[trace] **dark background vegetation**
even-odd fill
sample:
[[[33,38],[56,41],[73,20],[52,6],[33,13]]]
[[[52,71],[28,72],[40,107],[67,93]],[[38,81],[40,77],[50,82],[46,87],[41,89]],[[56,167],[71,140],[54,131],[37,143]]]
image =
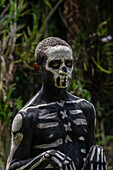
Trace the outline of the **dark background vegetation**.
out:
[[[108,165],[108,170],[113,170],[113,49],[113,7],[113,0],[93,0],[95,1],[87,0],[25,0],[0,0],[0,129],[0,169],[5,170],[5,166],[10,140],[10,133],[11,123],[16,113],[41,87],[41,79],[35,71],[33,67],[34,61],[34,52],[37,44],[43,39],[49,36],[57,36],[67,41],[72,47],[74,54],[74,68],[73,77],[68,89],[72,94],[85,98],[93,103],[96,109],[97,117],[97,121],[95,131],[96,140],[98,144],[103,146],[106,153]]]

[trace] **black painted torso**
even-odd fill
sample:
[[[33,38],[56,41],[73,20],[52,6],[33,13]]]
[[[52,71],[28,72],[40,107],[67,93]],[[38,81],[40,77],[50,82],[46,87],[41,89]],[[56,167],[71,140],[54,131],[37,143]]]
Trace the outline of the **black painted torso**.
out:
[[[33,130],[32,128],[32,133],[31,156],[32,157],[36,156],[41,153],[50,149],[53,149],[58,150],[70,157],[74,162],[77,168],[77,170],[81,169],[81,168],[83,164],[83,158],[87,157],[86,156],[86,153],[81,152],[81,149],[85,151],[86,147],[85,140],[82,140],[79,138],[81,137],[85,139],[85,137],[87,134],[88,123],[88,119],[87,112],[86,114],[83,105],[84,107],[84,100],[79,103],[75,101],[62,101],[61,103],[57,102],[50,103],[46,104],[41,104],[34,106],[30,106],[26,108],[26,111],[28,116],[30,120],[35,120],[31,122],[33,123],[32,124]],[[40,146],[45,144],[50,144],[60,139],[63,142],[58,146],[54,146],[54,145],[48,148],[47,147],[48,145],[44,148],[37,148],[37,146]]]

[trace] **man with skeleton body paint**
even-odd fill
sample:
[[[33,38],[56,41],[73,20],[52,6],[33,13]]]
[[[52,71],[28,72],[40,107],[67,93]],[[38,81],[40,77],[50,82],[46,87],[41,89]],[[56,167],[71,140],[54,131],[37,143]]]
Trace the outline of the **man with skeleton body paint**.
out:
[[[95,111],[93,105],[84,99],[80,99],[80,98],[72,95],[66,91],[72,72],[73,68],[73,63],[72,50],[70,46],[64,41],[58,38],[54,37],[50,37],[40,42],[36,49],[35,54],[35,67],[42,75],[42,87],[40,91],[18,112],[13,121],[11,133],[12,133],[11,145],[9,154],[7,162],[6,170],[35,170],[33,169],[40,170],[53,170],[57,169],[62,170],[87,170],[87,166],[91,170],[106,170],[106,162],[102,147],[95,145],[94,129],[95,119],[96,118]]]

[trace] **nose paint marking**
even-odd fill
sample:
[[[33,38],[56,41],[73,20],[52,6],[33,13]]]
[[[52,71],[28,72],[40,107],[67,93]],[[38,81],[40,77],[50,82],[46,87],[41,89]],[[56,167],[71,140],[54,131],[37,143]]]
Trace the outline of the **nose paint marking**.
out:
[[[67,68],[64,66],[63,65],[62,70],[63,72],[67,72]]]

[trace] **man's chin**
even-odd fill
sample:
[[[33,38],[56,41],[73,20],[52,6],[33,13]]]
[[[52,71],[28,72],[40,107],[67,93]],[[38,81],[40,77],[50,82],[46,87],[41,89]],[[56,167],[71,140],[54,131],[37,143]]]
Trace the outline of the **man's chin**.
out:
[[[55,88],[56,87],[60,89],[64,89],[68,87],[69,82],[66,82],[65,85],[63,81],[61,84],[60,82],[60,85],[55,84]]]

